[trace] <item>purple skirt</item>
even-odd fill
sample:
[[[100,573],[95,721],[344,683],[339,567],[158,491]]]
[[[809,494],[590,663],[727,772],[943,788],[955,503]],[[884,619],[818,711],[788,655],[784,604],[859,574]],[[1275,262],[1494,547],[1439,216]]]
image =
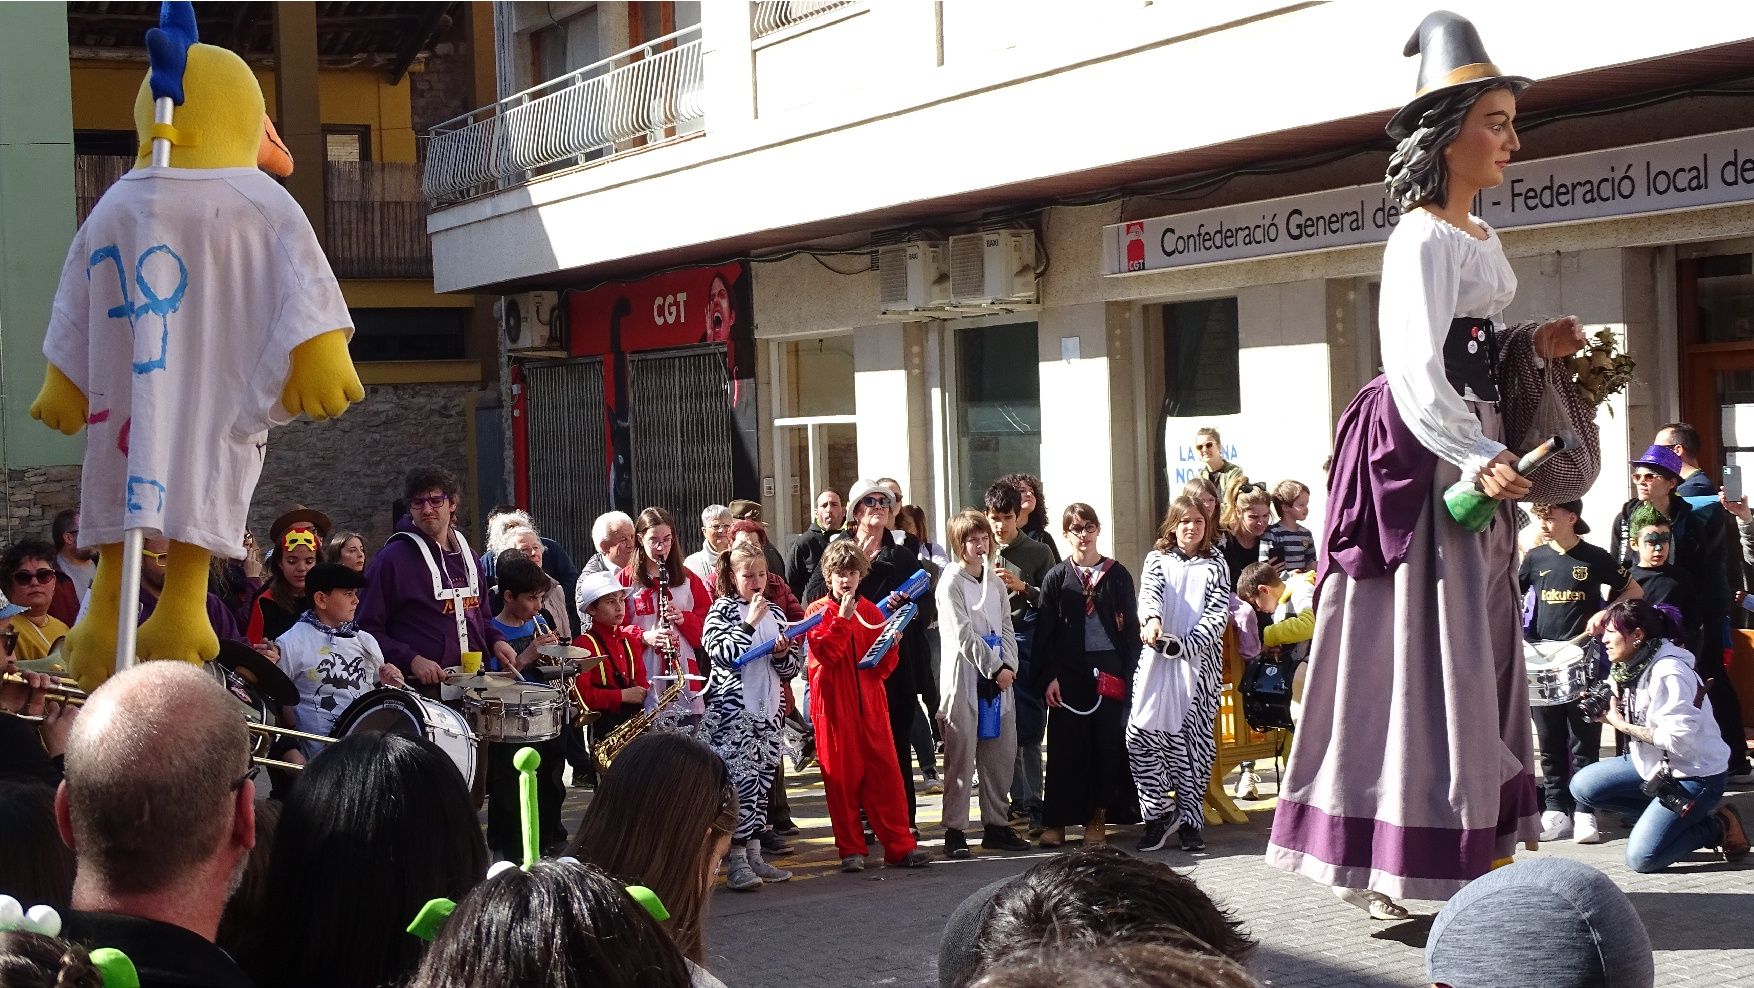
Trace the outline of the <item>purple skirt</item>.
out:
[[[1380,378],[1361,392],[1344,414],[1328,492],[1334,525],[1327,540],[1316,625],[1298,724],[1266,854],[1269,863],[1334,887],[1372,889],[1397,898],[1444,900],[1540,833],[1520,632],[1514,516],[1508,501],[1485,532],[1473,534],[1450,519],[1442,504],[1442,491],[1459,479],[1459,471],[1413,441]],[[1503,430],[1495,405],[1469,402],[1487,436],[1497,438]]]

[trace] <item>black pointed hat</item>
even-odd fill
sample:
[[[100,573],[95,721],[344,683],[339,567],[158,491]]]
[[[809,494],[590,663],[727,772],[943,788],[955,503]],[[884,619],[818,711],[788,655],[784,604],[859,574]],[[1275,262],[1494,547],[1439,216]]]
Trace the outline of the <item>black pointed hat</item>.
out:
[[[1386,130],[1395,139],[1405,138],[1417,128],[1419,118],[1441,94],[1461,86],[1492,80],[1503,81],[1518,95],[1533,81],[1529,78],[1504,74],[1490,59],[1475,28],[1469,20],[1450,11],[1438,10],[1426,15],[1404,47],[1403,56],[1419,55],[1421,59],[1416,96],[1392,116]]]

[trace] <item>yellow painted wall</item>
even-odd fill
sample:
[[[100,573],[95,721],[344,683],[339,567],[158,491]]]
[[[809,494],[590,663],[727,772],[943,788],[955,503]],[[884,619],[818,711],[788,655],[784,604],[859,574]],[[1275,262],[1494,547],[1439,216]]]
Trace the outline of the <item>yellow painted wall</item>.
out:
[[[415,162],[415,135],[412,128],[409,75],[392,87],[382,72],[366,70],[323,70],[318,77],[322,119],[325,124],[370,126],[373,161],[411,163]],[[144,64],[74,61],[71,68],[74,129],[133,131],[132,106],[145,71]],[[255,69],[271,116],[275,102],[273,70]]]

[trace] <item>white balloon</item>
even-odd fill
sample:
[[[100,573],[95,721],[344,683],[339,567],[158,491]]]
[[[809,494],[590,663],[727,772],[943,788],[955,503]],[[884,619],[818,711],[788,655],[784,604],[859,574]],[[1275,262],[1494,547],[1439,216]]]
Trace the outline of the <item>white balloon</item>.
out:
[[[37,932],[50,937],[58,937],[62,928],[62,919],[53,907],[46,904],[40,904],[30,908],[26,914],[27,925]]]

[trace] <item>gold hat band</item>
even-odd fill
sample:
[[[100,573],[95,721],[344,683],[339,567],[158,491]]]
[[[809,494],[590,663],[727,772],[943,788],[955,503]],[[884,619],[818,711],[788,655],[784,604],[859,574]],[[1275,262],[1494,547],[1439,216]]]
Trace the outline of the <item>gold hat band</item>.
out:
[[[1415,95],[1415,99],[1430,92],[1484,79],[1498,77],[1504,74],[1493,62],[1479,62],[1466,64],[1453,69],[1432,85],[1421,89]]]

